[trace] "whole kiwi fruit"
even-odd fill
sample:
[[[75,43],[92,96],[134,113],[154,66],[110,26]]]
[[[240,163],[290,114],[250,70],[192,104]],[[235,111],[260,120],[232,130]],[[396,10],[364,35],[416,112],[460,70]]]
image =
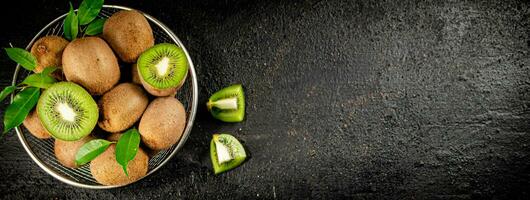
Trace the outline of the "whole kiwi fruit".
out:
[[[147,147],[154,150],[159,150],[166,149],[177,143],[181,137],[186,124],[186,112],[182,103],[175,98],[171,97],[159,97],[152,101],[147,108],[142,117],[139,124],[139,130],[142,140]]]
[[[132,126],[142,115],[148,104],[148,99],[142,88],[140,86],[130,83],[121,83],[103,95],[98,103],[101,116],[98,123],[99,127],[108,132],[120,132]]]
[[[91,161],[90,166],[90,170],[92,175],[98,183],[105,185],[122,185],[133,182],[141,178],[147,174],[148,168],[148,162],[149,158],[145,152],[139,147],[138,150],[133,160],[128,163],[127,168],[128,176],[124,173],[122,166],[118,164],[116,160],[115,153],[116,145],[112,143],[107,149],[107,150]]]
[[[85,37],[76,39],[69,44],[67,46],[64,50],[62,60],[63,70],[67,80],[80,84],[84,87],[93,95],[100,95],[111,89],[120,80],[120,71],[117,58],[115,56],[112,50],[105,41],[97,37]]]
[[[128,11],[120,11],[115,13],[107,19],[104,25],[102,37],[106,40],[118,55],[121,60],[128,63],[134,63],[142,52],[154,45],[154,38],[152,30],[146,18],[140,12],[133,10]]]
[[[67,167],[74,168],[80,167],[76,165],[75,158],[78,151],[84,144],[95,138],[90,135],[88,135],[88,136],[76,141],[65,141],[57,139],[55,140],[54,149],[55,155],[58,161],[63,165]]]
[[[28,116],[25,118],[23,122],[24,126],[28,129],[31,134],[40,139],[46,139],[51,138],[51,136],[48,131],[44,128],[38,116],[36,109],[34,109],[34,110],[30,112]]]
[[[35,56],[37,60],[37,65],[33,71],[39,74],[44,68],[53,66],[60,69],[62,64],[62,57],[63,51],[69,42],[65,39],[61,37],[52,35],[50,36],[45,36],[37,40],[33,45],[30,50],[31,54]],[[62,74],[61,70],[56,70],[52,75],[59,80],[63,80]]]

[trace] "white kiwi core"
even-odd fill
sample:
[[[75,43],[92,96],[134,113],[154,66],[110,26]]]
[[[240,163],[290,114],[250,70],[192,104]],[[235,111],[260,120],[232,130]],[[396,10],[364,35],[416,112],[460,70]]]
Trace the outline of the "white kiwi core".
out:
[[[74,122],[75,120],[76,115],[77,115],[74,110],[69,104],[65,103],[58,103],[56,107],[57,112],[60,114],[61,118],[65,120],[70,122]]]
[[[215,101],[213,104],[216,107],[223,110],[234,110],[238,108],[237,103],[237,97],[233,97],[231,98],[223,99]]]
[[[215,142],[216,149],[218,161],[219,164],[222,164],[227,162],[233,160],[233,158],[228,149],[226,146],[217,140],[213,141]]]
[[[156,69],[159,76],[163,76],[168,73],[170,59],[167,57],[163,57],[155,66]]]

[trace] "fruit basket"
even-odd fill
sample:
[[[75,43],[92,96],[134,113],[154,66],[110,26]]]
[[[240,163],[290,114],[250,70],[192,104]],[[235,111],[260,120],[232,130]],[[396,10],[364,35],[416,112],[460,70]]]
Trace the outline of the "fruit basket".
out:
[[[142,13],[147,19],[152,27],[155,39],[155,43],[172,43],[183,48],[188,61],[189,71],[188,77],[176,96],[182,103],[186,109],[187,119],[183,135],[177,143],[170,148],[159,152],[155,154],[149,159],[148,170],[146,177],[155,172],[172,158],[182,147],[186,141],[190,133],[196,113],[198,94],[197,80],[193,64],[187,50],[177,36],[168,28],[158,20],[149,15]],[[44,140],[40,140],[29,133],[24,126],[16,127],[16,132],[24,148],[32,159],[47,173],[59,180],[70,185],[83,188],[96,189],[105,189],[119,187],[125,185],[115,185],[107,186],[99,184],[91,175],[89,166],[85,165],[79,168],[72,169],[62,166],[56,159],[54,155],[54,142],[52,139]],[[35,41],[42,36],[51,35],[61,35],[63,32],[63,20],[67,14],[63,14],[51,22],[38,32],[25,49],[29,50]],[[114,13],[121,10],[133,10],[130,8],[121,6],[109,5],[104,5],[100,13],[100,17],[108,17]],[[13,78],[13,86],[30,74],[30,72],[22,70],[21,66],[17,66]],[[11,98],[11,102],[14,96],[13,94]]]

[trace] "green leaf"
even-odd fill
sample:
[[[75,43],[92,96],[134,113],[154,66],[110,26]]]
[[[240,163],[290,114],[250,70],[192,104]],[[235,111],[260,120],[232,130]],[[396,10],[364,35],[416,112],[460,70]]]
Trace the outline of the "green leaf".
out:
[[[128,176],[127,168],[128,162],[134,159],[138,150],[140,142],[140,135],[137,129],[133,128],[131,129],[130,129],[121,136],[117,143],[116,148],[116,159],[118,163],[122,166],[125,173]]]
[[[5,48],[5,50],[7,54],[10,59],[16,62],[26,69],[31,71],[35,69],[37,61],[37,59],[29,52],[24,49],[18,48]]]
[[[94,159],[106,150],[113,142],[108,141],[103,139],[94,139],[84,144],[78,151],[75,158],[76,165],[80,166],[85,164],[93,160]]]
[[[58,69],[57,67],[49,66],[45,68],[44,68],[42,72],[41,70],[41,74],[45,75],[49,75]]]
[[[88,24],[96,18],[100,11],[103,5],[104,0],[83,0],[78,10],[79,23],[80,25],[84,25]]]
[[[4,129],[3,133],[7,133],[11,129],[21,124],[29,113],[37,103],[40,95],[40,88],[30,87],[24,89],[15,96],[13,102],[9,105],[4,114]]]
[[[72,4],[70,2],[70,8],[69,12],[64,21],[63,30],[64,28],[64,34],[65,38],[69,40],[73,40],[77,37],[78,31],[78,18],[74,11]]]
[[[42,73],[36,73],[30,75],[23,80],[21,84],[24,84],[28,86],[32,86],[34,87],[46,89],[48,88],[56,82],[56,80],[52,77],[48,75],[46,75]]]
[[[102,33],[104,24],[106,20],[101,18],[100,19],[96,19],[96,20],[89,24],[85,32],[86,35],[97,35],[101,33]]]
[[[9,86],[7,87],[6,87],[1,91],[0,96],[0,102],[2,101],[10,94],[14,91],[15,91],[16,87],[17,86]]]

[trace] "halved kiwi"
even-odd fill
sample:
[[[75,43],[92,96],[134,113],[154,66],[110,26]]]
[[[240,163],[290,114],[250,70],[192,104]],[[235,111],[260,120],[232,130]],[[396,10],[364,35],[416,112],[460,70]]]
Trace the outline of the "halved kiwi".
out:
[[[210,154],[213,167],[215,174],[219,174],[223,172],[227,171],[239,166],[245,161],[246,157],[246,153],[244,148],[240,142],[236,138],[229,134],[223,133],[221,134],[214,134],[210,146]]]
[[[148,49],[139,56],[137,63],[137,69],[143,86],[149,93],[155,96],[167,96],[175,94],[178,89],[183,85],[188,72],[188,62],[185,54],[182,48],[173,44],[165,43],[160,43]]]
[[[46,130],[55,138],[66,141],[76,141],[88,135],[93,130],[97,123],[99,114],[97,104],[87,91],[77,84],[70,82],[60,82],[53,85],[43,92],[39,100],[37,107],[38,116]]]
[[[241,84],[236,84],[225,88],[213,94],[209,99],[207,106],[214,118],[218,119],[225,122],[239,122],[243,121],[245,114],[245,101],[244,92]]]

